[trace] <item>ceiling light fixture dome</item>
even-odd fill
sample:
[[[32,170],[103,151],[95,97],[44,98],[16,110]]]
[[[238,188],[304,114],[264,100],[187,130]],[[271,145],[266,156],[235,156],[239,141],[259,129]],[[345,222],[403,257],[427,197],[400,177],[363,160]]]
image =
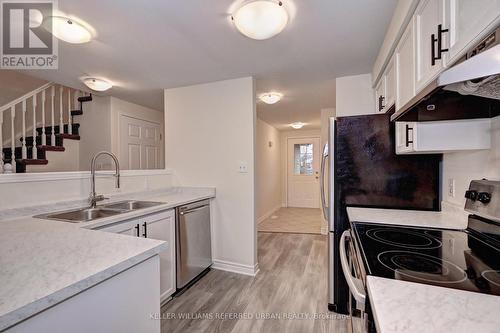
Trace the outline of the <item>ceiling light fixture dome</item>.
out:
[[[305,124],[306,123],[298,122],[294,122],[296,123],[292,123],[290,126],[294,129],[301,129]]]
[[[276,92],[268,92],[270,93],[265,93],[260,95],[259,98],[262,101],[267,104],[274,104],[280,101],[283,96],[283,94]]]
[[[90,78],[85,78],[84,77],[83,82],[86,86],[95,91],[105,91],[111,88],[113,84],[106,80],[102,79],[89,77]]]
[[[287,25],[289,16],[281,1],[265,0],[257,0],[248,3],[239,8],[232,16],[232,18],[237,29],[244,35],[250,38],[258,40],[263,40],[268,39],[280,33]]]
[[[69,43],[76,44],[86,43],[92,40],[93,37],[91,29],[84,24],[75,20],[71,18],[60,16],[53,16],[48,18],[47,24],[51,25],[51,30],[53,35],[57,38],[64,41]]]

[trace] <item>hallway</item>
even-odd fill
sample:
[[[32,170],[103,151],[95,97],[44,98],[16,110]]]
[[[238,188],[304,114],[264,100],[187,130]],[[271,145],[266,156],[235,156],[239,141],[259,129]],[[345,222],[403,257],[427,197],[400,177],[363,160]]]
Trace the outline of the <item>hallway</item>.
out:
[[[347,318],[327,311],[327,245],[326,236],[318,235],[271,233],[258,233],[258,250],[260,271],[256,277],[247,276],[216,270],[211,271],[183,294],[166,304],[162,309],[162,333],[179,332],[187,333],[202,332],[206,333],[217,332],[237,333],[256,332],[328,332],[343,333],[347,332]]]
[[[259,223],[258,228],[259,232],[297,233],[310,234],[321,234],[321,228],[323,221],[321,210],[313,208],[294,208],[290,207],[286,208],[282,207],[270,217]]]

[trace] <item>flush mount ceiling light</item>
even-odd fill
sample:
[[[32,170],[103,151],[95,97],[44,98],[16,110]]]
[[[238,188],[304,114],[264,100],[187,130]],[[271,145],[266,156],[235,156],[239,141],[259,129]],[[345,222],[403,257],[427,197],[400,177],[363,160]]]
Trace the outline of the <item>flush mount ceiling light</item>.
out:
[[[259,98],[262,101],[267,104],[274,104],[280,101],[283,96],[283,94],[275,92],[268,92],[270,93],[265,93],[260,95]]]
[[[301,129],[305,124],[306,123],[298,122],[294,122],[296,123],[292,123],[290,126],[294,129]]]
[[[51,23],[51,30],[53,35],[57,38],[66,42],[74,44],[88,43],[92,39],[92,35],[91,28],[87,26],[83,23],[75,20],[71,18],[60,16],[53,16],[48,19],[47,25]]]
[[[110,82],[103,79],[95,78],[84,78],[83,81],[86,86],[95,91],[105,91],[111,88],[113,86]]]
[[[268,39],[278,34],[284,29],[288,22],[288,14],[281,1],[265,0],[257,0],[248,3],[239,8],[231,17],[237,29],[244,35],[250,38],[258,40],[263,40]]]

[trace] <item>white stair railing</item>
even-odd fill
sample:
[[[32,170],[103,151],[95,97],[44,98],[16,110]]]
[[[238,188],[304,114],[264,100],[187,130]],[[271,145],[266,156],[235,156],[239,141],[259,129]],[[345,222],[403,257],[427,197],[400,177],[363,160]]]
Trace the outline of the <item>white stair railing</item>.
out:
[[[15,149],[15,105],[14,105],[10,107],[11,113],[11,163],[13,172],[15,172],[16,168]]]
[[[68,126],[67,124],[68,128],[67,131],[69,135],[72,135],[72,125],[71,108],[71,90],[69,89],[67,90],[68,94]]]
[[[63,113],[63,88],[64,87],[60,86],[59,91],[59,99],[60,103],[59,111],[60,115],[59,124],[59,134],[63,134],[64,132]]]
[[[26,110],[27,112],[26,105],[26,100],[23,100],[22,103],[22,149],[22,160],[27,159],[27,155],[26,138]]]
[[[54,146],[56,145],[55,140],[55,88],[53,85],[51,88],[51,145]]]
[[[42,91],[42,102],[41,106],[42,120],[42,127],[41,140],[41,144],[42,146],[46,146],[46,131],[45,126],[46,128],[45,116],[45,112],[46,94],[46,90]]]
[[[55,146],[56,144],[55,120],[56,112],[55,106],[56,90],[56,84],[50,82],[0,107],[0,152],[3,153],[4,145],[11,148],[10,157],[4,154],[0,154],[0,165],[8,159],[11,164],[14,173],[16,170],[16,144],[20,144],[21,158],[25,160],[28,158],[28,148],[30,148],[32,153],[32,159],[38,159],[38,154],[37,139],[38,133],[37,128],[41,126],[41,137],[39,142],[41,146],[47,146],[46,119],[46,102],[49,102],[50,122],[51,131],[50,140],[50,145]],[[71,111],[78,109],[78,98],[84,96],[85,92],[67,87],[59,86],[59,130],[57,134],[73,134],[72,127],[72,120]],[[10,135],[5,141],[4,134],[5,134],[4,125],[8,125],[8,121],[4,114],[10,110]],[[21,128],[16,129],[16,106],[21,106],[17,109],[22,112],[22,121]],[[33,141],[31,147],[27,147],[26,133],[32,133]],[[67,92],[67,110],[64,109],[63,97],[66,90]],[[31,128],[27,128],[27,118],[30,113],[32,117],[32,121]],[[67,129],[65,132],[64,125],[65,117],[67,117]],[[31,106],[31,113],[26,109]],[[49,95],[50,101],[47,101],[47,94]],[[4,171],[0,168],[0,174]],[[41,111],[41,115],[36,114]]]
[[[32,98],[32,111],[33,123],[32,134],[33,138],[32,151],[32,159],[37,159],[37,144],[36,140],[37,136],[37,130],[36,113],[37,99],[37,95],[35,94]]]

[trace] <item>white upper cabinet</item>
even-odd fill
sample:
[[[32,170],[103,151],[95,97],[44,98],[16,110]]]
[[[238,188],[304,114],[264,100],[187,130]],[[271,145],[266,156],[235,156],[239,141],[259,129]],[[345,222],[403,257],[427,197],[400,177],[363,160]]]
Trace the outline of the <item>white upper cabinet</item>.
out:
[[[379,82],[375,88],[375,97],[376,113],[384,113],[388,111],[395,103],[396,89],[396,72],[394,62],[392,58],[385,70],[384,75],[380,78]]]
[[[396,75],[396,110],[398,110],[408,102],[411,98],[415,96],[415,58],[414,25],[412,20],[403,34],[395,51]]]
[[[445,66],[444,56],[448,49],[447,44],[449,30],[446,26],[445,17],[445,0],[422,0],[416,10],[414,15],[416,56],[415,63],[416,67],[415,80],[415,89],[417,94],[421,90],[436,77]]]
[[[450,32],[449,37],[449,56],[450,62],[457,60],[471,43],[478,42],[477,38],[485,38],[484,33],[488,33],[500,19],[500,0],[446,0],[447,21],[449,22],[449,28]]]
[[[395,103],[396,89],[396,71],[395,67],[394,58],[392,58],[386,68],[385,73],[385,99],[384,104],[386,111],[390,109]]]

